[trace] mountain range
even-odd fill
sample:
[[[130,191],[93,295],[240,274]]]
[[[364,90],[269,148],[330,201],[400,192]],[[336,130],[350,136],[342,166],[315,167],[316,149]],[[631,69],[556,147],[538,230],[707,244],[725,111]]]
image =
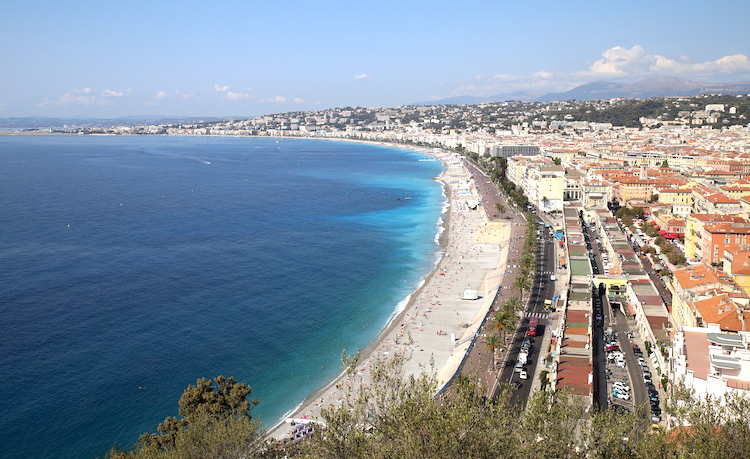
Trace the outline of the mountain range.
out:
[[[477,96],[458,96],[432,101],[418,103],[414,105],[474,104],[492,102],[499,102],[511,100],[526,101],[540,101],[589,100],[619,98],[645,98],[679,96],[695,96],[705,94],[750,94],[750,82],[709,83],[686,80],[674,77],[658,77],[645,79],[630,83],[626,83],[607,81],[596,81],[583,84],[565,92],[561,92],[541,94],[537,92],[528,92],[506,93],[483,97]]]

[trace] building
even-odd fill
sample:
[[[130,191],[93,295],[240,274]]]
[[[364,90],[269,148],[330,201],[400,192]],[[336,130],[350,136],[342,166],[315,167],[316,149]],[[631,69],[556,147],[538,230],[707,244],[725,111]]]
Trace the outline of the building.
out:
[[[750,333],[744,332],[733,334],[722,332],[717,324],[712,324],[705,327],[684,327],[674,335],[671,348],[671,358],[670,378],[674,384],[679,384],[692,391],[695,398],[704,400],[710,398],[722,401],[727,394],[734,393],[744,396],[748,396],[750,389]]]
[[[490,149],[490,155],[498,157],[509,158],[515,156],[536,156],[542,153],[540,146],[510,145],[493,145]]]

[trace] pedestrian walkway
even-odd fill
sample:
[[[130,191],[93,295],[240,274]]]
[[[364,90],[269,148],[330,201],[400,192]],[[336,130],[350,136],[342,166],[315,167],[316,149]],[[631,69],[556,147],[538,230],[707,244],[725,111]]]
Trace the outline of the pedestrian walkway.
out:
[[[525,317],[528,318],[534,317],[543,319],[547,319],[550,315],[550,313],[548,312],[529,312],[531,313],[527,313]]]

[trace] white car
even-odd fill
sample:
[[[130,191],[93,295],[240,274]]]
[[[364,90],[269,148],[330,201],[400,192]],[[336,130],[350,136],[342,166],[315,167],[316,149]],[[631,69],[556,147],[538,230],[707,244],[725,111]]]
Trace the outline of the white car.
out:
[[[519,378],[523,380],[526,380],[528,377],[527,372],[524,370],[522,370],[519,375]]]
[[[629,400],[630,398],[630,396],[628,392],[619,391],[615,390],[614,392],[613,390],[613,395],[616,399],[617,398],[624,400]]]
[[[616,389],[622,391],[630,391],[630,386],[623,382],[617,381],[613,383],[613,389]]]
[[[550,280],[552,281],[556,281],[556,276],[554,275],[550,275]]]

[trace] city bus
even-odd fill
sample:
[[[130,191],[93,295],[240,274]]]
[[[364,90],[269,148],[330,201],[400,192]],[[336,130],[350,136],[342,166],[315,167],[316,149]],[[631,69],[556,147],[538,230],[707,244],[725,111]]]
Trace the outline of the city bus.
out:
[[[537,336],[538,318],[534,317],[530,317],[527,332],[527,336],[532,337],[533,337]]]

